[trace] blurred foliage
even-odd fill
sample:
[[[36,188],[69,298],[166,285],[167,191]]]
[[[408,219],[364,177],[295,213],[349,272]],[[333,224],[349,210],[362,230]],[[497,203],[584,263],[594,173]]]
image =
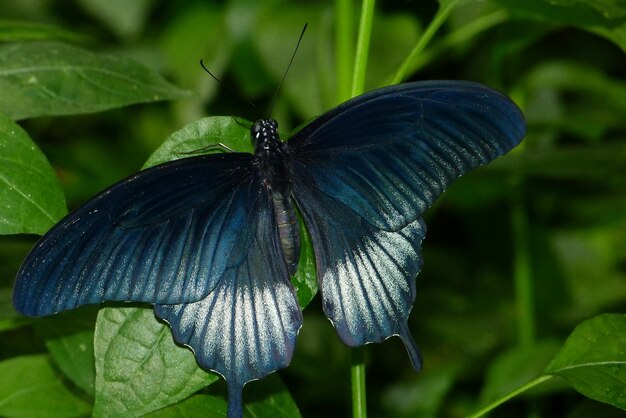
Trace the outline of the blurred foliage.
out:
[[[367,347],[368,413],[373,417],[462,417],[542,375],[546,381],[494,410],[490,417],[555,417],[626,416],[623,410],[593,401],[584,396],[625,408],[626,357],[624,315],[606,315],[626,310],[626,6],[625,0],[452,0],[426,1],[381,1],[376,6],[365,88],[385,86],[404,62],[410,79],[469,79],[506,91],[522,108],[528,120],[528,134],[521,146],[505,157],[459,180],[426,215],[429,232],[424,244],[425,267],[418,277],[418,295],[409,323],[424,355],[425,371],[414,375],[398,339]],[[87,308],[39,321],[22,318],[11,309],[11,286],[22,259],[39,234],[65,211],[65,197],[70,209],[112,183],[140,169],[152,153],[151,164],[197,144],[191,136],[171,134],[204,116],[237,116],[251,121],[267,116],[272,99],[305,21],[310,26],[271,112],[285,133],[340,102],[335,36],[342,17],[333,1],[230,0],[212,1],[7,0],[0,5],[0,139],[0,233],[0,256],[0,416],[14,417],[89,415],[95,402],[100,408],[131,386],[104,386],[107,376],[98,376],[98,364],[113,360],[104,355],[93,358],[94,311]],[[340,343],[315,299],[305,311],[305,320],[292,365],[277,375],[247,385],[244,395],[249,416],[307,417],[350,415],[349,349]],[[225,389],[220,381],[181,402],[151,413],[155,416],[225,416]],[[169,375],[171,400],[181,399],[213,379],[197,376],[189,384]],[[245,142],[247,136],[222,120],[206,120],[216,138],[222,131]],[[418,41],[438,18],[443,24],[417,56],[406,62]],[[163,350],[165,339],[144,354],[146,363],[162,355],[170,361],[186,362]],[[117,309],[101,311],[100,324],[111,318],[140,316],[142,311]],[[119,320],[96,330],[115,340],[115,326],[131,328],[138,324]],[[348,1],[351,32],[355,40],[360,4]],[[304,273],[300,301],[305,306],[316,290]],[[152,411],[153,392],[133,406],[136,414]],[[33,79],[30,70],[50,68],[49,80]],[[223,83],[214,81],[197,65],[200,58]],[[120,349],[98,339],[95,353]],[[19,164],[37,168],[30,175],[14,171]],[[156,324],[142,332],[162,338]],[[148,392],[161,382],[153,375]],[[65,51],[59,61],[52,52]],[[607,375],[618,384],[605,384]],[[30,389],[28,397],[14,395]]]

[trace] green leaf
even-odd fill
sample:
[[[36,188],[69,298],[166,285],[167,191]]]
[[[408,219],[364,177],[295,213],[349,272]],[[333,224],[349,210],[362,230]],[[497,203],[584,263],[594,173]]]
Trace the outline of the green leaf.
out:
[[[626,410],[626,314],[603,314],[586,321],[577,326],[547,369],[546,373],[559,376],[568,381],[577,391],[590,398],[613,405]]]
[[[62,189],[54,172],[43,153],[37,148],[28,135],[21,127],[0,113],[0,202],[4,202],[0,207],[0,234],[11,234],[24,233],[43,234],[67,212]]]
[[[608,0],[554,0],[550,1],[542,0],[494,0],[517,16],[533,18],[558,24],[574,26],[601,35],[614,42],[626,52],[626,5],[623,1],[619,2]]]
[[[244,391],[244,416],[248,418],[253,417],[296,418],[300,417],[299,411],[288,391],[277,374],[272,374],[261,381],[248,383]],[[205,418],[222,418],[226,415],[227,403],[226,398],[207,394],[197,394],[179,403],[152,413],[146,416],[150,418],[164,418],[195,417],[201,416]]]
[[[117,35],[121,37],[133,37],[140,33],[143,28],[153,4],[155,0],[135,0],[131,1],[121,0],[79,0],[78,2],[85,10],[105,24]]]
[[[316,266],[312,243],[310,236],[304,224],[301,214],[298,211],[300,226],[300,234],[301,248],[297,271],[292,279],[292,283],[296,289],[299,304],[303,310],[311,301],[316,294],[318,289],[317,284],[317,279]]]
[[[72,393],[62,381],[61,374],[53,367],[48,355],[34,355],[14,358],[0,362],[0,412],[0,416],[15,418],[54,418],[77,417],[87,415],[91,410],[90,405]]]
[[[192,122],[170,135],[165,141],[147,160],[143,168],[149,167],[172,160],[190,157],[190,153],[204,149],[209,145],[223,144],[238,152],[253,152],[249,128],[253,123],[242,119],[229,116],[216,116],[208,117]]]
[[[244,404],[244,415],[251,417],[299,418],[301,415],[289,392],[278,375],[274,373],[260,381],[249,382],[244,392],[244,397],[246,401]]]
[[[92,396],[95,394],[94,328],[97,312],[97,306],[91,306],[74,311],[36,320],[33,324],[35,330],[44,340],[50,354],[63,373],[79,387]]]
[[[0,42],[28,41],[41,40],[62,40],[76,42],[86,39],[82,36],[71,32],[56,26],[34,22],[5,20],[0,20]]]
[[[74,114],[95,112],[136,103],[173,99],[185,97],[187,93],[166,81],[155,72],[128,58],[95,54],[80,48],[56,42],[30,42],[0,45],[0,89],[3,93],[0,102],[0,112],[4,112],[13,119],[22,119],[31,117]]]
[[[189,417],[218,418],[225,418],[227,410],[227,401],[222,397],[210,395],[200,394],[192,396],[181,402],[151,413],[144,416],[147,418],[172,418]]]
[[[485,383],[480,398],[481,398],[480,405],[486,405],[495,400],[531,381],[538,376],[542,375],[546,367],[553,358],[555,353],[559,350],[560,344],[554,341],[545,341],[536,344],[530,347],[523,347],[514,349],[506,352],[494,360],[490,365],[488,369]]]
[[[197,366],[193,353],[189,349],[175,345],[168,326],[156,320],[152,309],[132,308],[105,308],[100,311],[96,325],[95,341],[96,371],[96,399],[93,416],[139,416],[175,403],[217,380],[217,375],[206,373]]]

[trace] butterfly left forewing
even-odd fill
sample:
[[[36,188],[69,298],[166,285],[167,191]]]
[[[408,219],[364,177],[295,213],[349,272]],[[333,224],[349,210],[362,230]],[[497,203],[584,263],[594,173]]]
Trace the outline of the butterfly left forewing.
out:
[[[40,239],[25,259],[17,275],[13,297],[14,305],[19,312],[29,316],[48,315],[86,304],[115,301],[178,303],[200,300],[214,287],[224,268],[222,258],[228,254],[241,227],[241,209],[231,204],[233,187],[248,182],[253,168],[251,154],[224,154],[195,157],[169,162],[138,173],[112,186],[69,214]]]

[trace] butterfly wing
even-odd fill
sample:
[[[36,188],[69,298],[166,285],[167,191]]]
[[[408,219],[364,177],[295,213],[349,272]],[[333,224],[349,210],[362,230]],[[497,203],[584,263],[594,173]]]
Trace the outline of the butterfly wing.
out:
[[[415,220],[425,211],[452,181],[473,168],[482,165],[507,152],[520,142],[525,132],[524,118],[517,106],[505,96],[480,84],[460,81],[434,81],[402,84],[376,90],[353,99],[337,107],[305,127],[288,142],[294,160],[299,163],[295,168],[298,174],[305,171],[313,178],[317,188],[347,205],[369,222],[381,228],[394,230]]]
[[[231,153],[207,155],[173,161],[145,170],[114,185],[69,214],[40,239],[24,261],[17,275],[13,298],[16,309],[25,315],[42,316],[88,304],[106,301],[129,301],[159,303],[180,303],[200,300],[209,293],[223,274],[226,267],[224,260],[233,248],[237,236],[245,225],[244,211],[233,203],[234,190],[250,182],[252,177],[252,155]]]
[[[285,261],[270,197],[257,178],[250,184],[237,190],[233,198],[234,204],[245,209],[247,213],[245,224],[225,260],[226,267],[222,278],[212,292],[196,303],[155,306],[156,315],[170,324],[176,341],[192,348],[198,362],[204,369],[216,371],[227,380],[229,395],[229,416],[242,416],[241,391],[247,381],[259,379],[276,370],[287,366],[291,360],[297,334],[302,322],[301,314]]]
[[[420,216],[452,181],[471,169],[486,163],[510,150],[521,141],[525,131],[525,121],[517,106],[505,96],[482,85],[466,82],[440,81],[410,83],[379,89],[346,102],[303,128],[288,143],[294,195],[309,227],[313,241],[325,314],[333,323],[341,339],[350,346],[380,341],[392,335],[399,335],[405,344],[415,367],[420,367],[419,355],[406,325],[415,295],[414,279],[421,266],[421,241],[426,232]]]

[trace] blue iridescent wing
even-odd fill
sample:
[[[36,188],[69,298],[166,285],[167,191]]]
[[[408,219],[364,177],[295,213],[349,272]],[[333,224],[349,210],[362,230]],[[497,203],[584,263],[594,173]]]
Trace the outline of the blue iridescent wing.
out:
[[[300,163],[297,174],[304,169],[313,178],[318,189],[344,203],[369,222],[381,228],[394,230],[417,219],[451,183],[461,175],[506,153],[520,142],[525,132],[525,122],[522,114],[515,104],[505,96],[480,84],[460,81],[435,81],[401,84],[373,91],[346,102],[307,125],[288,142],[294,160]]]
[[[237,236],[245,225],[242,209],[233,204],[233,190],[252,181],[252,155],[231,153],[207,155],[173,161],[145,170],[114,185],[69,214],[40,239],[24,261],[17,275],[13,298],[15,309],[28,316],[42,316],[88,304],[106,301],[128,301],[158,303],[180,303],[201,300],[213,289],[226,268],[224,258],[231,252]]]
[[[341,339],[350,346],[380,341],[392,335],[399,335],[406,345],[414,366],[419,369],[419,358],[406,324],[415,296],[414,279],[421,266],[420,242],[426,232],[420,216],[452,181],[473,168],[482,165],[507,152],[520,142],[525,132],[525,121],[518,107],[504,95],[477,83],[450,81],[435,81],[402,84],[373,91],[346,102],[305,126],[288,143],[294,197],[303,213],[313,241],[325,314],[334,324]]]
[[[169,323],[176,341],[189,347],[194,351],[197,361],[204,369],[216,371],[227,380],[229,396],[229,416],[242,416],[242,388],[249,381],[259,379],[274,371],[287,366],[291,360],[297,335],[302,321],[300,310],[285,261],[270,197],[258,178],[247,186],[239,188],[233,197],[233,204],[247,211],[245,224],[225,260],[226,267],[222,278],[212,292],[200,301],[188,304],[166,305],[155,305],[156,315]]]

